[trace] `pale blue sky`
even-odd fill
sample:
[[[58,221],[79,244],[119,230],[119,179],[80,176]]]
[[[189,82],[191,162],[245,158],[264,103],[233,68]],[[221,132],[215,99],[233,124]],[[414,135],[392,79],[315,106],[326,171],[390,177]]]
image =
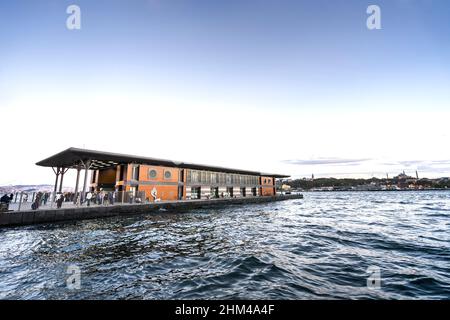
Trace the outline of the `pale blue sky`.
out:
[[[8,121],[2,129],[11,158],[0,160],[3,168],[12,160],[27,169],[27,176],[1,171],[0,184],[51,182],[51,172],[33,166],[35,162],[70,146],[83,146],[96,149],[287,173],[295,176],[346,175],[363,176],[418,169],[430,176],[450,176],[450,155],[444,145],[448,138],[446,126],[450,102],[450,4],[447,0],[333,1],[265,1],[261,0],[193,1],[97,1],[18,1],[0,1],[0,112]],[[81,7],[82,30],[71,31],[66,28],[66,7],[75,3]],[[374,3],[381,7],[382,31],[366,29],[366,7]],[[156,134],[162,130],[169,132],[164,138]],[[135,115],[125,114],[124,110],[134,110]],[[135,124],[148,118],[145,126]],[[39,141],[30,145],[18,141]],[[260,153],[266,145],[271,152]]]

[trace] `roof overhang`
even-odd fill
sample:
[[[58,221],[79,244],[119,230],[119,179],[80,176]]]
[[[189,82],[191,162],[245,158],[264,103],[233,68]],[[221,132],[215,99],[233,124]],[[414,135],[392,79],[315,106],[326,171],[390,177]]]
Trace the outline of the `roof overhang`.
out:
[[[51,167],[74,168],[83,167],[90,160],[90,165],[89,169],[95,170],[97,169],[101,170],[114,167],[120,164],[127,164],[132,163],[171,167],[224,172],[229,173],[270,176],[276,178],[288,178],[288,175],[265,173],[254,171],[237,169],[222,167],[199,164],[190,163],[179,161],[146,157],[131,155],[76,148],[69,148],[63,151],[36,163],[37,166]]]

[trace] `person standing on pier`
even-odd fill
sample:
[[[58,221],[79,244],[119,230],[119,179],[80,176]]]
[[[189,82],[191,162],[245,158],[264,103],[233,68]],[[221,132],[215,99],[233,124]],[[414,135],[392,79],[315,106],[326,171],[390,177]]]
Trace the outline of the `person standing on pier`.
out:
[[[105,193],[104,192],[102,188],[101,187],[100,192],[98,195],[98,203],[99,205],[104,204]]]
[[[109,203],[109,194],[108,192],[104,192],[103,195],[103,203],[104,205],[108,205]]]
[[[9,204],[10,200],[10,197],[6,194],[4,195],[0,198],[0,202],[3,203]]]
[[[63,200],[64,202],[64,197],[62,193],[58,193],[57,198],[57,202],[56,200],[57,206],[57,207],[59,210],[62,206]]]
[[[113,205],[114,203],[114,192],[110,192],[108,193],[109,197],[109,204]]]
[[[49,193],[47,192],[46,191],[43,197],[43,204],[46,205],[49,197]]]
[[[90,204],[92,197],[92,193],[90,192],[88,192],[86,196],[87,204],[88,208],[90,205]]]

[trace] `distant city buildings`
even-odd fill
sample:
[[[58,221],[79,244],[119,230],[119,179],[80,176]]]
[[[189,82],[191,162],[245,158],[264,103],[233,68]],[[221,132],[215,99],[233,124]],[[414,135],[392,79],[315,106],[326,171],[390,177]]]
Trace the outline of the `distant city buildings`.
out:
[[[331,178],[317,178],[313,179],[309,178],[304,178],[295,180],[285,181],[283,183],[290,185],[292,190],[329,191],[384,191],[407,190],[433,190],[450,189],[450,178],[448,177],[437,178],[437,179],[420,178],[416,170],[415,177],[407,175],[404,171],[391,179],[387,174],[385,178],[381,179],[377,178],[365,179],[353,179],[345,178],[341,179]]]

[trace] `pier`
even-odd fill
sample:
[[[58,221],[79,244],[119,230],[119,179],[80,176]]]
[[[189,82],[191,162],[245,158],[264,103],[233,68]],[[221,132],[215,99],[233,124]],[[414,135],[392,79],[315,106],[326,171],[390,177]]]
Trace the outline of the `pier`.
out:
[[[126,216],[155,213],[161,210],[179,212],[183,212],[195,209],[216,208],[229,205],[237,205],[254,204],[303,198],[303,194],[292,194],[290,195],[280,195],[257,197],[226,198],[212,199],[164,201],[141,204],[123,204],[88,207],[84,206],[78,207],[55,209],[47,209],[20,211],[16,211],[0,212],[0,228],[48,223],[64,222],[91,219],[119,216]]]

